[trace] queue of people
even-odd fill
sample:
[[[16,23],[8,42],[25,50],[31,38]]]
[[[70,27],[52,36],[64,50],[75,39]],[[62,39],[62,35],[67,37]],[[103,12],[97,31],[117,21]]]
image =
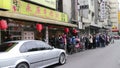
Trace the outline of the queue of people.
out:
[[[107,34],[103,34],[97,33],[99,34],[90,35],[92,34],[87,35],[83,35],[79,36],[75,35],[76,36],[69,36],[65,34],[61,35],[60,35],[57,37],[56,37],[53,35],[49,40],[49,44],[57,48],[64,49],[65,49],[68,54],[70,54],[78,52],[82,50],[94,49],[99,47],[103,47],[107,46],[110,42],[112,38],[108,35]]]
[[[102,34],[98,33],[99,34],[93,34],[95,35],[89,34],[90,35],[85,34],[87,35],[84,34],[79,36],[77,35],[72,35],[62,34],[57,36],[53,35],[51,37],[49,40],[49,43],[50,45],[55,47],[56,48],[64,49],[68,54],[70,54],[82,51],[83,50],[94,49],[100,47],[105,47],[106,46],[111,42],[112,38],[112,37],[106,34]],[[12,35],[7,35],[9,36],[5,36],[4,42],[11,41],[13,40]]]
[[[82,39],[86,41],[82,41],[85,43],[85,49],[89,49],[99,47],[104,47],[109,44],[112,38],[113,37],[108,36],[110,35],[104,34],[98,34],[94,35],[88,35],[82,36]]]

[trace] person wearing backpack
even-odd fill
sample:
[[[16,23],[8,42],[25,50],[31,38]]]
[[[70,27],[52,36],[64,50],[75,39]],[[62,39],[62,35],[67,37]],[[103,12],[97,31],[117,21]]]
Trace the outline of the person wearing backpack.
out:
[[[73,50],[71,49],[73,48],[72,41],[72,36],[68,36],[70,37],[67,37],[67,50],[69,54],[72,54]]]

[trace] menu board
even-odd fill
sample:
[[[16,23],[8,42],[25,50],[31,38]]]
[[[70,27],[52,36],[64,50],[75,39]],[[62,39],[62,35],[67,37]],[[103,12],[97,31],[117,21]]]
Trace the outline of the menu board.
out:
[[[34,32],[30,31],[24,31],[22,34],[23,37],[21,38],[24,40],[34,40]]]

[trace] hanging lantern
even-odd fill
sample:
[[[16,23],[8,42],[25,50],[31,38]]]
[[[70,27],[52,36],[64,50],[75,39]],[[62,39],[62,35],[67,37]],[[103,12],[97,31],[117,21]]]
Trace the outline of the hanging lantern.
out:
[[[67,33],[69,32],[69,28],[65,28],[64,30],[66,34]]]
[[[77,33],[77,30],[75,29],[73,29],[73,33]]]
[[[3,30],[7,29],[8,27],[6,20],[1,20],[0,23],[0,29]]]
[[[36,24],[36,28],[40,33],[43,28],[42,24]]]

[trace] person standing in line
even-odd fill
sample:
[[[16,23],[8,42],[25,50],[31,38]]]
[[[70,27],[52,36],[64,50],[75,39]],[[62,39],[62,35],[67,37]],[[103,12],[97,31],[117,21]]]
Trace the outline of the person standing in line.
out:
[[[72,53],[75,52],[75,48],[76,42],[75,36],[72,36],[72,44],[73,48],[72,49]]]
[[[100,35],[98,33],[96,36],[96,47],[100,47]]]
[[[70,55],[71,54],[72,46],[72,38],[73,37],[69,36],[67,38],[67,51]]]
[[[60,36],[59,34],[56,38],[55,36],[55,44],[56,48],[60,48],[60,40],[59,42],[60,38]]]
[[[96,48],[96,35],[93,35],[93,48]]]
[[[80,50],[80,46],[81,48],[80,43],[80,39],[77,35],[75,38],[76,43],[75,46],[75,52],[79,52]]]
[[[54,46],[55,47],[56,47],[55,42],[55,36],[53,34],[52,37],[50,39],[50,45]]]
[[[60,34],[59,39],[59,43],[60,49],[64,49],[64,41],[62,36]]]
[[[7,35],[9,36],[5,36],[5,40],[4,41],[6,42],[14,40],[13,39],[12,35]]]
[[[93,45],[93,36],[91,34],[89,37],[90,44],[89,42],[89,49],[91,49]]]
[[[62,35],[64,46],[64,50],[67,51],[67,38],[66,34],[64,34]]]
[[[88,36],[85,36],[85,49],[87,50],[89,46],[89,41]]]
[[[100,46],[102,47],[105,47],[105,39],[104,35],[100,35],[100,44],[101,42]]]
[[[85,48],[85,36],[83,34],[81,38],[81,42],[82,44],[84,50]]]

